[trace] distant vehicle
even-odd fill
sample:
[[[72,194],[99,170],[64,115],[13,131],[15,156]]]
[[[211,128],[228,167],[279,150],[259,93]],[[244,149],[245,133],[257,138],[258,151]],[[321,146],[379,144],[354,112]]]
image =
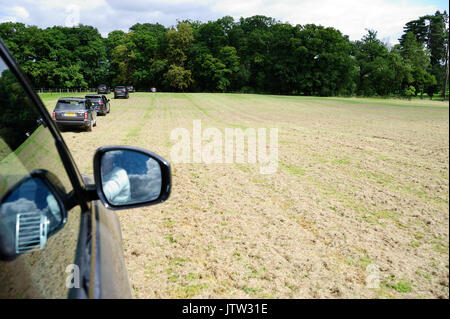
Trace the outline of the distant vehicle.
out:
[[[97,126],[97,113],[94,105],[89,99],[81,98],[60,98],[57,103],[55,108],[53,112],[53,119],[57,125],[57,126],[61,128],[66,127],[84,127],[88,131],[92,131],[93,126]]]
[[[101,95],[99,94],[97,95],[86,95],[85,98],[90,100],[94,105],[95,108],[97,112],[97,114],[105,115],[110,112],[110,101],[105,95]]]
[[[128,92],[132,93],[136,91],[135,90],[133,86],[128,86],[126,87],[128,91]]]
[[[154,87],[152,87],[151,89],[151,93],[152,91],[153,93],[157,92],[156,88]]]
[[[97,90],[97,94],[108,94],[110,93],[110,89],[107,85],[103,84],[102,84],[98,86]]]
[[[124,86],[116,86],[114,90],[114,98],[116,99],[120,97],[129,98],[129,93],[126,87]]]

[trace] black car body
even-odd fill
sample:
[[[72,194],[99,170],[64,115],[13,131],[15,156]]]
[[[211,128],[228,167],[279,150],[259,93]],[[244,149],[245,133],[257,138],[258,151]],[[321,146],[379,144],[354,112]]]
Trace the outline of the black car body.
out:
[[[135,92],[134,87],[135,86],[128,86],[126,87],[129,93],[131,93]]]
[[[102,84],[98,86],[97,90],[97,94],[108,94],[110,93],[110,89],[107,85],[103,84]]]
[[[60,98],[57,103],[53,111],[53,119],[57,125],[61,128],[70,127],[80,127],[84,128],[88,131],[92,131],[93,126],[96,126],[97,122],[97,112],[94,104],[90,99],[80,98]]]
[[[109,113],[110,111],[110,100],[104,95],[96,94],[98,95],[86,95],[85,98],[90,100],[93,104],[97,112],[97,114],[105,115]]]
[[[123,253],[121,232],[116,210],[160,203],[169,197],[171,186],[170,165],[157,155],[148,151],[128,146],[100,147],[94,155],[94,178],[80,174],[72,156],[56,124],[4,45],[0,40],[0,112],[4,115],[0,117],[0,298],[128,298],[132,296]],[[134,191],[129,191],[127,201],[117,202],[108,191],[107,166],[110,156],[119,156],[121,161],[142,170],[151,159],[158,173],[157,188],[150,190],[132,187],[140,191],[139,197]],[[154,175],[140,175],[147,178],[146,185],[156,181]]]
[[[127,98],[129,98],[129,93],[127,87],[123,86],[116,86],[114,89],[114,98],[116,99],[120,97]]]

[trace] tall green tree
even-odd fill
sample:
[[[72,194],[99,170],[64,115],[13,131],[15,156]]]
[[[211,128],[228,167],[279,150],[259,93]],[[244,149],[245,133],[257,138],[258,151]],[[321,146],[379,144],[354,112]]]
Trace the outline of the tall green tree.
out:
[[[191,86],[193,82],[191,70],[185,70],[185,63],[187,59],[187,54],[194,40],[193,31],[191,25],[182,21],[181,23],[178,23],[177,28],[173,28],[167,31],[166,35],[167,41],[167,45],[166,54],[169,67],[167,72],[164,77],[168,82],[171,87],[177,90],[183,90]]]
[[[430,53],[424,46],[417,41],[416,36],[412,32],[408,32],[401,46],[401,53],[405,62],[410,68],[412,77],[410,82],[416,89],[416,95],[420,92],[422,98],[424,91],[431,92],[434,87],[435,89],[436,81],[435,76],[427,72],[430,64]]]
[[[404,33],[399,40],[400,44],[403,46],[409,33],[413,33],[416,37],[417,42],[425,46],[428,50],[430,54],[429,60],[430,60],[428,73],[434,76],[437,83],[434,87],[434,92],[440,89],[444,95],[446,84],[446,72],[448,61],[447,46],[448,48],[448,15],[445,10],[442,14],[440,11],[436,11],[434,15],[425,15],[416,20],[411,21],[406,24],[404,28]],[[432,92],[432,86],[428,89]]]

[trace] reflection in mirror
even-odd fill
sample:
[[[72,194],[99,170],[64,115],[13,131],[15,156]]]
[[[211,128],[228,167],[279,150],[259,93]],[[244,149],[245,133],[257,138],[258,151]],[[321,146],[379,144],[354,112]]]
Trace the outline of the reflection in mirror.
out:
[[[48,236],[58,228],[63,221],[63,214],[60,205],[51,191],[43,181],[37,177],[30,177],[20,182],[11,193],[7,194],[1,201],[0,206],[0,256],[12,256],[35,249],[44,249]]]
[[[101,174],[102,188],[106,198],[111,203],[116,206],[142,203],[155,200],[160,196],[162,183],[161,169],[159,163],[148,155],[139,152],[128,150],[118,150],[105,152],[101,159]]]

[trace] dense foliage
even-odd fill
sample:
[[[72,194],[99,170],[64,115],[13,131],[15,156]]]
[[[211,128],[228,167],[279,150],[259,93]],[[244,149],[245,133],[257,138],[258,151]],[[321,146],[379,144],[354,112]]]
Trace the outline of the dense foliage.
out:
[[[448,61],[448,15],[439,11],[432,15],[428,15],[407,23],[399,44],[392,47],[379,40],[375,31],[369,30],[361,40],[353,42],[338,30],[312,24],[295,26],[263,16],[256,16],[235,20],[229,16],[205,23],[189,21],[179,22],[176,27],[167,28],[159,24],[134,24],[127,33],[120,31],[110,32],[107,38],[102,38],[97,29],[90,26],[40,28],[9,22],[0,24],[0,35],[37,88],[57,88],[94,87],[101,83],[112,85],[133,85],[139,90],[149,90],[153,85],[160,90],[210,92],[247,92],[281,94],[297,94],[326,96],[355,94],[370,96],[385,96],[395,94],[408,96],[426,93],[430,96],[443,90],[448,76],[446,72]]]

